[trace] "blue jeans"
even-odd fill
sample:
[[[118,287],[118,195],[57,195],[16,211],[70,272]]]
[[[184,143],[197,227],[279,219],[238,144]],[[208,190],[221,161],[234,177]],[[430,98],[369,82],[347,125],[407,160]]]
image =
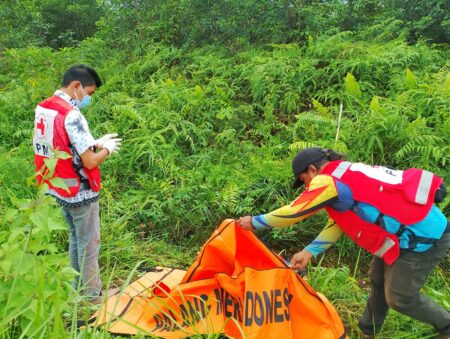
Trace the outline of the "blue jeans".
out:
[[[97,201],[84,206],[75,208],[62,207],[62,214],[69,226],[69,252],[71,267],[80,273],[81,281],[78,278],[73,284],[74,288],[77,288],[80,282],[83,293],[89,297],[94,297],[100,295],[102,285],[99,273],[99,267],[98,260],[100,244],[100,226],[99,205]]]

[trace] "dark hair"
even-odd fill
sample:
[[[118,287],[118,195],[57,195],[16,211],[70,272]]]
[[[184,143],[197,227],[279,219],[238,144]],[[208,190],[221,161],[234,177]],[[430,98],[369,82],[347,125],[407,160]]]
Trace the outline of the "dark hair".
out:
[[[312,165],[319,169],[321,166],[330,161],[340,160],[344,160],[345,159],[345,155],[341,154],[338,153],[333,150],[329,149],[323,149],[324,155],[325,156],[316,161],[310,164]]]
[[[80,81],[82,86],[88,86],[95,84],[98,89],[102,84],[102,82],[96,71],[92,68],[82,64],[78,64],[80,65],[75,65],[71,67],[64,73],[62,83],[62,87],[67,87],[71,82],[76,81]]]

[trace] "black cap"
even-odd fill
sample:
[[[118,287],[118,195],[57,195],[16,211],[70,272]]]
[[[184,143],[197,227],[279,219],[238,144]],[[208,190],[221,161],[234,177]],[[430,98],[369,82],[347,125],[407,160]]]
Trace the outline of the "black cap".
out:
[[[298,177],[298,175],[307,169],[309,165],[314,163],[326,157],[326,151],[322,149],[317,147],[309,148],[303,150],[298,153],[292,162],[292,168],[295,179],[293,184],[293,188],[297,188],[303,185],[303,183]]]

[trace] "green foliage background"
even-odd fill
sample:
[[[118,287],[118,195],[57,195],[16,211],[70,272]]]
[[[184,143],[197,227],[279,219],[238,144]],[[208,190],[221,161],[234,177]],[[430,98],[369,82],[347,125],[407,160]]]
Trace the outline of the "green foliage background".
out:
[[[314,145],[338,149],[351,160],[400,168],[417,167],[428,169],[450,181],[450,73],[448,13],[439,10],[445,1],[417,1],[414,8],[399,2],[351,1],[117,1],[71,1],[66,3],[50,1],[11,1],[9,5],[0,4],[2,25],[0,37],[0,212],[0,290],[6,293],[0,300],[5,315],[0,324],[0,333],[13,338],[15,333],[66,333],[63,324],[76,316],[73,300],[65,285],[73,273],[63,269],[67,236],[57,208],[47,199],[42,200],[29,178],[34,174],[31,142],[34,106],[60,87],[61,76],[71,64],[86,63],[98,70],[104,82],[85,113],[94,136],[117,131],[124,140],[120,155],[109,158],[103,166],[101,267],[105,279],[120,284],[139,260],[142,266],[188,266],[201,245],[221,219],[263,213],[289,202],[298,194],[291,189],[290,161],[297,150]],[[358,336],[356,321],[365,300],[354,292],[365,293],[353,278],[364,279],[369,257],[345,239],[321,259],[321,270],[337,284],[330,289],[327,278],[312,275],[313,286],[328,293],[349,326],[349,333]],[[275,250],[285,249],[287,258],[308,243],[321,229],[325,216],[320,214],[297,226],[260,235]],[[416,337],[430,333],[428,328],[399,317],[386,330],[387,337],[410,330]],[[437,270],[429,292],[447,291],[436,299],[448,304],[448,261]],[[45,299],[52,315],[47,327],[38,327]],[[35,281],[49,281],[47,294],[34,292]],[[335,141],[340,103],[344,105],[339,140]],[[450,211],[448,198],[440,205],[448,216]],[[35,271],[20,268],[24,259],[29,267],[42,267]],[[22,303],[11,304],[11,296],[21,295]],[[331,269],[338,261],[350,269]],[[55,307],[65,311],[65,320],[58,316]]]

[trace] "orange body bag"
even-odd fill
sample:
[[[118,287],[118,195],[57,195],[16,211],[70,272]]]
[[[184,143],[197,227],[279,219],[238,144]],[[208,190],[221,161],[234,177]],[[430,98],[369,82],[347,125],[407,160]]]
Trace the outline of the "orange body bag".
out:
[[[283,260],[274,254],[251,232],[245,231],[235,225],[234,220],[225,220],[215,231],[203,247],[198,257],[186,273],[178,270],[155,272],[152,277],[143,277],[129,286],[120,294],[110,297],[105,305],[89,321],[90,325],[101,326],[113,333],[128,334],[145,334],[168,338],[178,338],[198,334],[224,333],[228,336],[239,338],[269,338],[282,336],[286,339],[291,338],[346,338],[343,325],[334,308],[323,295],[316,292],[299,276],[286,265]]]

